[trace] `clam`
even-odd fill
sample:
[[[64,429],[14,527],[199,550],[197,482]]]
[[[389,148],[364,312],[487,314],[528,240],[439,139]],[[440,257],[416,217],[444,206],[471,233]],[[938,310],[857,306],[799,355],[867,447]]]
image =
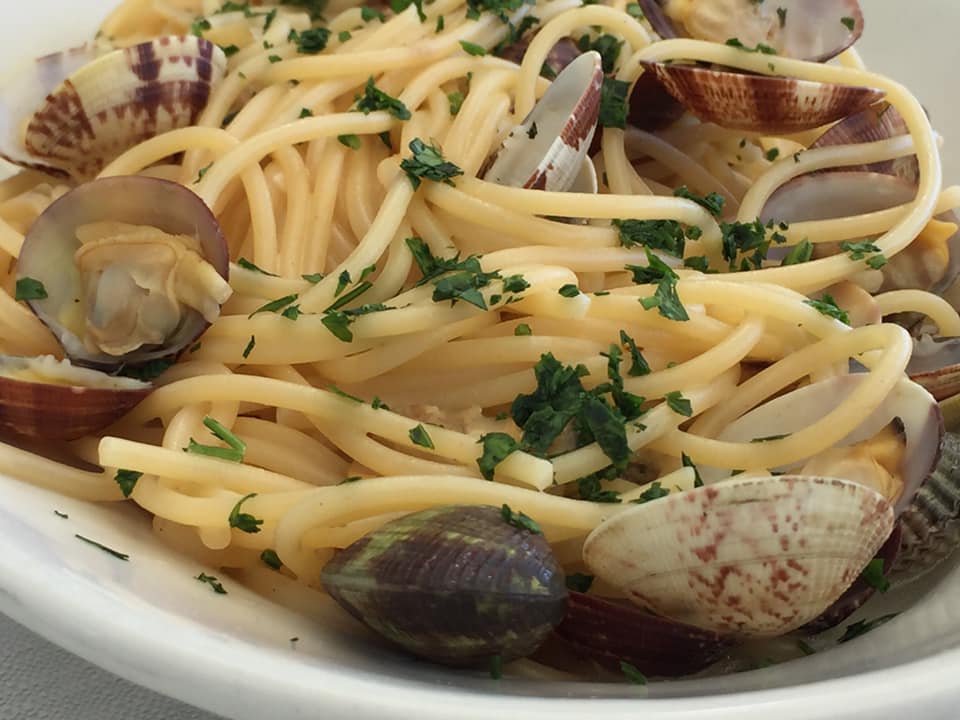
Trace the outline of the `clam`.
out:
[[[960,337],[934,338],[929,335],[922,335],[914,341],[914,348],[907,366],[907,372],[911,379],[923,386],[938,400],[945,400],[960,394]]]
[[[654,73],[645,72],[641,74],[631,90],[627,120],[629,124],[649,132],[653,132],[667,128],[681,117],[685,111],[685,107],[672,96],[658,79]]]
[[[714,123],[725,128],[770,134],[789,134],[817,128],[861,111],[884,98],[884,92],[874,88],[808,81],[785,77],[755,75],[732,71],[703,68],[695,65],[654,62],[642,62],[645,71],[653,74],[671,96],[702,121]]]
[[[556,629],[555,633],[577,656],[589,658],[616,671],[621,661],[627,661],[646,675],[663,676],[680,676],[698,672],[720,659],[734,644],[734,640],[727,636],[646,613],[631,605],[577,592],[570,592],[565,618]]]
[[[813,149],[839,145],[876,142],[907,134],[909,130],[898,110],[888,103],[884,102],[872,106],[837,123],[822,134],[809,148]],[[844,172],[870,172],[891,175],[901,178],[914,187],[919,181],[919,165],[915,154],[905,157],[869,164],[844,167]],[[816,172],[830,172],[828,170]]]
[[[322,570],[321,580],[329,594],[349,612],[378,633],[420,657],[451,665],[487,664],[495,655],[507,660],[532,654],[563,618],[567,597],[564,576],[545,539],[531,530],[508,522],[510,510],[486,506],[452,506],[429,509],[391,521],[337,554]]]
[[[548,70],[553,76],[557,76],[582,53],[571,38],[565,37],[559,40],[551,49],[547,55],[544,64]],[[504,47],[496,52],[498,57],[520,64],[529,46],[530,40],[524,39]]]
[[[585,172],[583,166],[588,163],[587,155],[597,124],[603,74],[600,53],[591,51],[581,55],[563,70],[521,124],[511,130],[481,175],[486,180],[503,185],[552,191],[568,191],[578,176]]]
[[[819,633],[836,626],[845,620],[868,601],[874,594],[877,588],[865,579],[862,573],[853,584],[829,607],[818,617],[803,626],[800,630],[805,633],[811,635]],[[874,559],[882,561],[882,575],[885,577],[891,574],[900,548],[902,533],[902,519],[896,524],[891,534],[881,547]]]
[[[111,160],[139,142],[169,130],[193,124],[206,105],[213,85],[225,75],[226,58],[222,50],[203,37],[164,37],[97,57],[93,50],[85,48],[42,58],[0,93],[0,155],[14,163],[82,181],[94,176]]]
[[[879,172],[831,171],[800,176],[786,183],[770,196],[761,214],[761,220],[791,223],[819,219],[825,220],[879,211],[911,202],[916,194],[916,185],[900,177]],[[883,281],[880,291],[908,288],[922,289],[940,293],[952,285],[960,270],[960,234],[955,226],[956,217],[951,211],[932,220],[911,245],[893,257],[882,267]]]
[[[739,478],[678,493],[625,510],[594,529],[584,543],[583,556],[588,568],[598,577],[623,590],[636,603],[670,619],[720,633],[744,637],[774,637],[795,629],[816,618],[843,594],[888,537],[894,525],[893,507],[882,495],[863,485],[836,478],[785,475]]]
[[[801,470],[797,464],[770,469],[774,470],[842,477],[868,485],[881,492],[902,512],[936,464],[943,428],[940,410],[931,395],[916,383],[905,379],[900,381],[865,420],[834,447],[806,461]],[[757,407],[726,426],[717,439],[733,442],[750,442],[777,435],[786,435],[808,426],[834,409],[866,380],[866,373],[854,373],[807,385],[779,396]],[[717,478],[714,469],[702,468],[701,473],[707,482]]]
[[[736,37],[745,45],[753,47],[761,43],[774,49],[778,55],[818,62],[829,60],[853,45],[863,32],[863,16],[857,0],[778,0],[774,3],[765,3],[761,0],[639,0],[640,5],[654,30],[663,38],[683,36],[720,43]]]
[[[219,316],[220,307],[232,293],[227,278],[229,265],[226,241],[214,216],[200,198],[180,184],[148,177],[112,177],[83,184],[55,201],[37,219],[25,237],[17,265],[18,282],[33,286],[29,306],[58,339],[68,357],[77,364],[114,373],[177,357]]]
[[[147,396],[152,388],[149,384],[131,378],[113,377],[97,371],[72,366],[67,360],[59,361],[51,356],[28,358],[12,356],[0,356],[0,426],[9,431],[26,436],[57,440],[71,440],[103,429],[119,418]]]

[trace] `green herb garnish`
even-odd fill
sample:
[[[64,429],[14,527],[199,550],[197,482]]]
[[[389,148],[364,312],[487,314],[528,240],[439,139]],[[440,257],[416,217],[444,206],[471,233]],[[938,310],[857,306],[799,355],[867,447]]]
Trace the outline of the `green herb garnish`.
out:
[[[227,591],[223,587],[216,576],[206,575],[204,572],[194,578],[200,582],[208,584],[216,594],[227,594]]]
[[[144,473],[135,471],[123,469],[118,469],[114,479],[120,488],[124,497],[129,498],[139,480]]]
[[[511,436],[505,433],[493,432],[481,436],[480,442],[483,446],[483,453],[477,460],[477,464],[484,478],[488,480],[493,480],[495,467],[520,448],[519,443]]]
[[[238,529],[243,532],[251,534],[255,534],[261,532],[260,526],[265,522],[261,519],[257,518],[251,514],[241,512],[241,507],[244,502],[257,496],[257,493],[252,493],[243,497],[235,504],[228,517],[229,527]]]
[[[531,518],[522,512],[516,513],[506,504],[503,504],[501,508],[501,516],[505,522],[516,527],[527,531],[533,534],[538,534],[542,535],[542,530],[538,524]]]

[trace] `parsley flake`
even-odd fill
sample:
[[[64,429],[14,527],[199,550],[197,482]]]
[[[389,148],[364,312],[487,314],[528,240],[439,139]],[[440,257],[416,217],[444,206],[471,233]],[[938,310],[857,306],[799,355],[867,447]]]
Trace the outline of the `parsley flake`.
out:
[[[537,522],[522,512],[516,513],[507,504],[503,504],[501,508],[501,516],[503,520],[509,524],[534,534],[538,534],[542,535],[542,530]]]
[[[848,325],[850,324],[848,314],[837,305],[835,300],[829,294],[825,294],[819,299],[809,299],[804,301],[805,304],[809,305],[825,316],[836,319]]]
[[[37,300],[47,299],[48,294],[42,282],[29,277],[25,277],[16,280],[15,298],[18,301]]]
[[[411,119],[411,114],[405,104],[377,88],[374,79],[370,76],[364,88],[364,94],[357,97],[356,110],[368,115],[370,112],[383,110],[400,120],[405,121]]]
[[[249,534],[255,534],[261,532],[260,526],[265,522],[261,519],[257,518],[251,514],[241,512],[241,507],[244,502],[257,496],[257,493],[252,493],[243,497],[235,504],[228,517],[229,527],[237,529]]]
[[[452,177],[463,175],[463,171],[456,165],[444,159],[439,148],[435,146],[425,144],[420,138],[415,138],[408,144],[413,156],[401,160],[400,166],[406,173],[414,189],[418,189],[423,178],[436,182],[441,182],[453,186]]]
[[[283,564],[275,550],[269,548],[262,551],[260,558],[263,563],[275,570],[280,570]]]
[[[417,426],[411,429],[408,434],[411,441],[416,445],[430,449],[435,449],[434,443],[427,431],[422,424],[418,424]]]
[[[219,581],[217,577],[202,573],[194,578],[200,582],[208,584],[216,594],[227,594],[227,592]]]
[[[483,453],[477,460],[477,464],[484,478],[488,480],[493,480],[495,468],[515,451],[519,450],[520,446],[513,437],[505,433],[493,432],[481,436],[480,442],[483,446]]]
[[[598,124],[602,127],[609,127],[625,129],[628,111],[629,82],[618,80],[605,76],[602,82]]]
[[[692,417],[692,405],[690,401],[682,396],[681,391],[673,391],[666,393],[665,398],[666,402],[670,409],[683,416],[688,417]]]
[[[120,488],[124,497],[127,498],[131,495],[139,479],[142,477],[143,473],[135,471],[123,469],[118,469],[114,479],[117,484]]]
[[[884,576],[884,562],[882,558],[873,558],[861,572],[860,577],[865,583],[883,593],[887,592],[891,585],[890,581]]]
[[[630,682],[637,685],[647,685],[647,680],[644,674],[637,668],[629,662],[621,660],[619,663],[621,671]]]
[[[706,209],[714,216],[719,217],[725,203],[725,198],[718,193],[712,192],[702,197],[692,192],[686,186],[682,186],[674,190],[674,196],[690,200],[700,205]]]
[[[871,620],[861,620],[846,627],[844,634],[838,639],[837,643],[844,643],[863,635],[871,631],[895,618],[900,613],[891,613]]]

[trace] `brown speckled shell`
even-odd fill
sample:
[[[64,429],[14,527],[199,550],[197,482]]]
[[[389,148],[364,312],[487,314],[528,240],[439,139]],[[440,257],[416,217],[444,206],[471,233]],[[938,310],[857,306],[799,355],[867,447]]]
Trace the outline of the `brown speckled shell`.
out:
[[[153,388],[127,389],[88,388],[24,381],[0,376],[0,426],[21,435],[54,440],[71,440],[101,430],[120,418],[146,397]]]
[[[626,510],[596,528],[586,539],[583,552],[585,563],[596,576],[624,590],[633,601],[665,617],[724,634],[753,637],[771,637],[786,633],[817,617],[849,587],[891,533],[894,521],[892,506],[874,490],[841,479],[786,475],[755,478],[738,478],[676,494]]]
[[[732,129],[773,134],[787,134],[813,129],[852,115],[881,100],[885,96],[881,90],[865,87],[840,85],[709,69],[688,65],[642,62],[645,71],[654,73],[669,93],[699,119]]]
[[[213,85],[223,76],[226,66],[225,54],[216,45],[202,38],[189,37],[164,37],[104,55],[73,73],[51,92],[29,120],[23,138],[24,148],[36,164],[53,166],[79,180],[92,178],[111,160],[143,140],[173,129],[193,124],[206,105]]]

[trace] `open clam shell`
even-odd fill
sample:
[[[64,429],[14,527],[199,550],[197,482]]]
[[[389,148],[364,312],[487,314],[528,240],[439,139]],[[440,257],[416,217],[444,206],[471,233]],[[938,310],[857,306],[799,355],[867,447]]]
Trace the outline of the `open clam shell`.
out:
[[[874,212],[911,202],[916,197],[916,185],[901,177],[886,173],[841,170],[803,175],[787,182],[772,194],[761,213],[761,220],[791,223],[819,219],[831,219]],[[925,289],[938,294],[951,286],[960,272],[960,230],[951,236],[913,245],[888,260],[881,270],[883,277],[882,291],[901,289]],[[946,222],[957,222],[957,216],[951,212],[940,215],[937,219]]]
[[[694,3],[671,0],[639,0],[640,5],[654,30],[663,38],[687,36],[697,39],[721,43],[734,36],[750,48],[761,43],[773,48],[779,55],[817,62],[829,60],[853,45],[863,32],[864,22],[862,13],[857,0],[778,0],[774,3],[751,0],[698,0]]]
[[[744,477],[675,494],[625,510],[596,528],[586,539],[582,556],[594,575],[624,590],[634,602],[672,619],[716,632],[747,637],[774,637],[798,628],[821,614],[849,587],[890,534],[894,521],[892,506],[879,494],[867,487],[836,478],[785,475],[774,477]]]
[[[909,130],[900,113],[889,103],[883,102],[870,107],[839,122],[827,130],[811,145],[809,149],[840,145],[875,142],[908,134]],[[843,172],[870,172],[887,174],[901,178],[915,187],[919,180],[919,165],[915,154],[905,157],[876,163],[854,166],[846,166]],[[830,172],[826,170],[817,172]]]
[[[640,611],[636,607],[577,592],[570,592],[568,600],[566,615],[554,632],[579,656],[588,657],[613,670],[618,670],[620,661],[627,661],[646,675],[671,677],[687,675],[700,671],[720,659],[736,642],[730,637]]]
[[[875,410],[852,432],[835,446],[843,448],[873,437],[894,423],[901,431],[902,447],[897,475],[902,483],[902,491],[893,499],[898,514],[906,508],[937,462],[943,429],[942,418],[938,405],[929,393],[916,383],[905,379],[900,381]],[[779,396],[755,408],[728,425],[717,439],[734,442],[749,442],[761,438],[791,433],[808,426],[834,409],[867,379],[865,373],[858,373],[833,378],[805,386]],[[701,473],[707,482],[717,477],[712,468],[702,468]],[[773,468],[779,471],[794,470],[796,466]]]
[[[649,132],[654,132],[668,127],[681,117],[685,111],[685,107],[672,96],[658,79],[654,73],[644,72],[639,77],[630,93],[628,116],[627,120],[629,124]]]
[[[849,86],[800,80],[793,78],[756,75],[704,68],[692,65],[642,62],[645,71],[653,73],[671,95],[702,121],[711,122],[725,128],[772,134],[788,134],[817,128],[859,112],[882,99],[885,95],[881,90],[859,86]]]
[[[906,370],[911,379],[924,387],[938,400],[945,400],[960,394],[960,337],[934,338],[924,335],[914,341],[914,349]]]
[[[113,372],[175,357],[197,339],[219,313],[219,307],[229,296],[227,243],[213,214],[198,196],[180,184],[148,177],[111,177],[83,184],[55,201],[38,217],[25,238],[17,265],[17,280],[29,279],[41,283],[45,297],[29,300],[30,307],[57,337],[69,358],[77,364]],[[110,237],[82,244],[77,232],[97,224],[117,224],[132,227],[135,239],[125,244],[121,239]],[[93,328],[114,327],[123,343],[134,341],[132,349],[107,353],[103,344],[90,346],[89,332]],[[98,265],[85,274],[79,266],[79,253],[92,247],[98,254]],[[145,325],[158,332],[150,334],[139,333]],[[168,294],[173,286],[175,297]]]
[[[41,59],[24,78],[0,93],[0,154],[11,162],[82,180],[95,176],[107,163],[132,146],[158,134],[194,123],[207,103],[213,85],[224,76],[227,60],[222,50],[203,37],[164,37],[94,58],[91,50],[83,49]],[[25,120],[24,111],[31,113]]]
[[[482,176],[486,180],[503,185],[557,191],[567,191],[580,173],[596,129],[603,76],[600,54],[593,50],[581,55],[563,70],[521,124],[510,131]]]
[[[52,440],[71,440],[103,429],[122,416],[147,396],[152,389],[150,385],[133,379],[112,377],[93,370],[74,367],[67,361],[59,361],[51,356],[31,358],[0,356],[0,426],[17,434]]]

